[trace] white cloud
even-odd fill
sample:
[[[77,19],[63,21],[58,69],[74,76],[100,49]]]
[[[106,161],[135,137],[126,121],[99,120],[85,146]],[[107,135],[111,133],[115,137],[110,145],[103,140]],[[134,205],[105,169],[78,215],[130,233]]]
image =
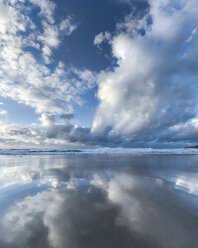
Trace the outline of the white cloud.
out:
[[[73,22],[70,16],[68,18],[61,21],[60,25],[53,25],[44,20],[43,19],[42,24],[44,31],[43,33],[38,35],[37,40],[42,42],[42,50],[44,58],[46,63],[50,63],[51,62],[50,57],[52,53],[52,50],[50,49],[57,48],[60,44],[61,40],[59,39],[62,37],[64,37],[64,35],[68,36],[72,34],[72,33],[77,27]]]
[[[6,27],[9,22],[9,16],[8,11],[5,6],[1,3],[0,6],[0,31],[4,33],[6,32]]]
[[[28,0],[33,4],[39,6],[40,10],[40,13],[38,14],[42,15],[40,16],[46,18],[47,20],[50,24],[54,24],[55,20],[54,19],[54,11],[56,7],[55,3],[53,1],[49,0],[41,0],[43,1],[35,0]]]
[[[73,115],[68,113],[69,114],[63,114],[58,117],[63,121],[56,122],[56,115],[51,113],[52,114],[43,113],[39,119],[41,123],[41,126],[35,125],[37,126],[30,127],[22,125],[0,122],[1,126],[0,133],[1,148],[7,148],[14,147],[21,148],[30,147],[28,148],[37,147],[43,147],[41,148],[50,147],[69,147],[82,146],[91,143],[90,128],[82,128],[71,124],[70,121],[73,117]]]
[[[52,59],[53,49],[57,49],[65,35],[67,36],[72,34],[76,27],[71,17],[63,19],[60,23],[56,24],[54,15],[55,5],[52,1],[46,0],[43,1],[31,0],[26,4],[22,1],[10,1],[12,0],[1,3],[1,11],[3,13],[0,18],[0,95],[4,97],[9,97],[21,103],[31,106],[39,113],[46,112],[62,113],[72,112],[72,103],[81,104],[82,102],[80,95],[90,88],[90,82],[82,81],[79,77],[79,81],[69,75],[74,73],[72,68],[63,64],[61,61],[55,66],[49,68],[46,64],[51,63]],[[39,26],[31,20],[32,9],[39,6],[40,10],[38,17],[42,25],[43,31],[41,31]],[[35,56],[34,49],[36,49],[39,54]],[[75,69],[76,73],[84,73],[76,69]],[[89,72],[90,76],[93,73]],[[44,60],[42,63],[42,56]]]
[[[198,37],[196,30],[198,23],[198,15],[196,7],[196,1],[173,1],[166,0],[162,1],[149,1],[150,6],[144,13],[143,17],[136,17],[133,12],[117,25],[117,33],[112,39],[111,44],[113,57],[117,59],[117,64],[113,69],[104,71],[100,75],[98,79],[98,98],[100,102],[93,124],[92,129],[93,134],[101,133],[107,130],[113,130],[131,141],[131,144],[139,141],[148,142],[152,141],[167,142],[171,139],[169,128],[179,123],[185,123],[198,115],[197,108],[197,83],[198,75],[196,70],[198,49],[196,44]],[[102,34],[98,36],[98,43],[103,40]],[[187,42],[190,37],[190,44]]]
[[[97,130],[104,127],[113,126],[115,129],[125,133],[130,132],[137,131],[146,125],[147,125],[155,109],[156,103],[159,101],[155,95],[155,87],[152,78],[148,77],[149,72],[153,62],[148,51],[146,51],[142,45],[140,40],[133,41],[126,35],[121,34],[113,39],[113,55],[118,58],[118,62],[119,66],[112,72],[104,72],[99,79],[99,87],[98,96],[101,101],[101,103],[97,111],[97,115],[93,125],[93,130]],[[142,64],[144,60],[143,69]]]
[[[56,115],[52,114],[49,114],[43,113],[39,119],[42,123],[43,126],[52,126],[53,125],[55,121]]]
[[[108,32],[101,33],[103,32],[99,33],[99,34],[95,36],[94,41],[94,46],[95,44],[98,48],[99,47],[101,43],[105,41],[110,42],[111,38],[111,34]]]
[[[0,115],[6,115],[7,113],[7,111],[2,109],[0,109]]]
[[[69,35],[78,27],[72,23],[72,19],[73,18],[69,17],[66,19],[62,20],[62,22],[61,22],[59,27],[61,31],[62,31],[66,34],[64,35]]]

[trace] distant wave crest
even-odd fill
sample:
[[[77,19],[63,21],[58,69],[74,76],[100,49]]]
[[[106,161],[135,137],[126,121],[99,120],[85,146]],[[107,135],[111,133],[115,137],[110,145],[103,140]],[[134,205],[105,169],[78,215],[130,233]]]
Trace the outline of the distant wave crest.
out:
[[[160,154],[198,154],[198,149],[188,148],[167,149],[163,149],[143,148],[112,148],[104,147],[106,148],[85,149],[0,149],[0,155],[43,155],[41,154],[50,155],[73,154],[129,154],[133,155]]]

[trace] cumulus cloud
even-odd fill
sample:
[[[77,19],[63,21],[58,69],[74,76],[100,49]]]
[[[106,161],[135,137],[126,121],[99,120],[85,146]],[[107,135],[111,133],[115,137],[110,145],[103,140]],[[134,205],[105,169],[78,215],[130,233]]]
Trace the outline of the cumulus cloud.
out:
[[[96,135],[91,133],[91,128],[82,127],[72,124],[73,114],[69,113],[58,115],[51,113],[43,113],[39,119],[41,125],[28,126],[10,123],[0,122],[1,127],[0,132],[0,148],[32,148],[37,147],[48,148],[55,147],[68,148],[98,146],[121,146],[125,144],[121,136],[117,134],[110,132],[102,135],[98,134]]]
[[[43,113],[39,119],[41,122],[43,126],[49,126],[53,125],[55,121],[56,115],[52,114]]]
[[[133,11],[121,22],[117,24],[117,32],[112,39],[112,51],[113,57],[117,59],[117,64],[113,69],[104,71],[100,75],[98,81],[98,91],[97,95],[100,102],[92,127],[92,133],[101,133],[110,130],[119,133],[125,138],[130,139],[132,144],[139,141],[152,142],[170,142],[172,136],[173,127],[178,124],[186,130],[185,123],[190,122],[194,129],[194,136],[197,136],[197,127],[194,127],[193,120],[197,118],[197,82],[198,76],[196,68],[198,51],[196,45],[198,37],[196,31],[196,27],[198,23],[197,12],[195,8],[196,4],[195,0],[187,1],[154,1],[150,0],[143,16],[135,16]]]

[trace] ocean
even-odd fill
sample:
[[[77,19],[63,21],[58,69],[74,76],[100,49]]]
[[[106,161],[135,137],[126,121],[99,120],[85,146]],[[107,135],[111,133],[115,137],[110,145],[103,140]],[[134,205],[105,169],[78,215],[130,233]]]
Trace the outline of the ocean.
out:
[[[99,149],[50,150],[32,150],[28,149],[20,150],[0,150],[0,248],[21,248],[25,247],[36,248],[196,248],[198,243],[198,149],[142,149],[103,148]]]

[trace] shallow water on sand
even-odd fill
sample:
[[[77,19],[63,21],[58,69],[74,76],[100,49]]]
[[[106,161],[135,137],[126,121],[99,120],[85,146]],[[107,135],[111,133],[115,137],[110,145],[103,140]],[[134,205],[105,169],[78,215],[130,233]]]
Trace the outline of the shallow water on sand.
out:
[[[20,248],[24,247],[39,248],[153,248],[198,248],[198,155],[192,155],[98,155],[73,155],[50,155],[0,156],[0,248]]]

